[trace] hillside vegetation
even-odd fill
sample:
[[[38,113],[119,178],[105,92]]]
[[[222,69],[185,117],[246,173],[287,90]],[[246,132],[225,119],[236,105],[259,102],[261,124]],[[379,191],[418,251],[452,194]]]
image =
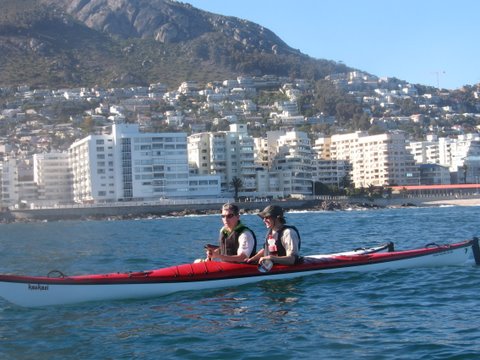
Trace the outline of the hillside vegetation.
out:
[[[1,0],[2,11],[0,17],[0,86],[25,84],[37,87],[112,86],[139,85],[162,82],[174,87],[186,80],[207,82],[227,78],[235,78],[239,75],[274,75],[318,79],[335,72],[345,71],[346,66],[329,61],[313,59],[289,47],[271,32],[258,25],[237,18],[225,17],[201,11],[185,4],[163,0],[73,1],[49,0]]]

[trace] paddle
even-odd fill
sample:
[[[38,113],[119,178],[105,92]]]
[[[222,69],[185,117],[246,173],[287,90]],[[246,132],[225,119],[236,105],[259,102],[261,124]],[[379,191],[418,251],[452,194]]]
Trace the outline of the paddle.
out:
[[[265,259],[267,260],[263,260],[258,266],[258,270],[261,272],[266,273],[264,272],[269,272],[273,266],[273,262],[271,260]]]

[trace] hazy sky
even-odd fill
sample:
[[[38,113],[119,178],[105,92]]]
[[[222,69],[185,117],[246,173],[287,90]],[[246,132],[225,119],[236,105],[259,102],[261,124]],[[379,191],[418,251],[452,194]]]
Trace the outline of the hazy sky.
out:
[[[386,0],[188,0],[182,0],[200,9],[223,15],[232,16],[252,21],[271,30],[290,46],[314,58],[333,60],[381,77],[385,76],[394,77],[413,83],[443,87],[449,89],[480,83],[480,1],[476,0],[437,1],[417,0],[392,1]]]

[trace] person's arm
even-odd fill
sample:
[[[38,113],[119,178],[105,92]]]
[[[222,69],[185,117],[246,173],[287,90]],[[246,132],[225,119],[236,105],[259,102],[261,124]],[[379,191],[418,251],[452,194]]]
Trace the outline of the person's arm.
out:
[[[243,253],[239,255],[223,255],[218,252],[214,251],[210,257],[212,259],[216,259],[221,261],[232,262],[244,262],[247,258],[248,257],[244,254]]]
[[[270,255],[262,257],[259,259],[259,263],[263,262],[265,260],[270,260],[276,264],[291,265],[295,264],[296,259],[295,255],[280,256],[274,255]]]
[[[246,260],[248,261],[245,262],[250,263],[257,263],[261,259],[264,254],[264,250],[263,248],[257,252],[254,256]]]

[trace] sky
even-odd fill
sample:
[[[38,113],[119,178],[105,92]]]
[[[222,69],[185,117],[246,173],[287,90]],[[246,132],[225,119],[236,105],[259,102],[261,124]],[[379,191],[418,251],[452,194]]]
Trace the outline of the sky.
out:
[[[480,1],[476,0],[404,0],[400,1],[380,0],[182,0],[197,8],[222,15],[232,16],[251,21],[267,28],[272,31],[291,47],[314,58],[331,60],[341,62],[350,67],[381,77],[394,77],[415,84],[429,85],[453,90],[466,85],[474,85],[480,82],[480,21],[476,19],[480,16]]]

